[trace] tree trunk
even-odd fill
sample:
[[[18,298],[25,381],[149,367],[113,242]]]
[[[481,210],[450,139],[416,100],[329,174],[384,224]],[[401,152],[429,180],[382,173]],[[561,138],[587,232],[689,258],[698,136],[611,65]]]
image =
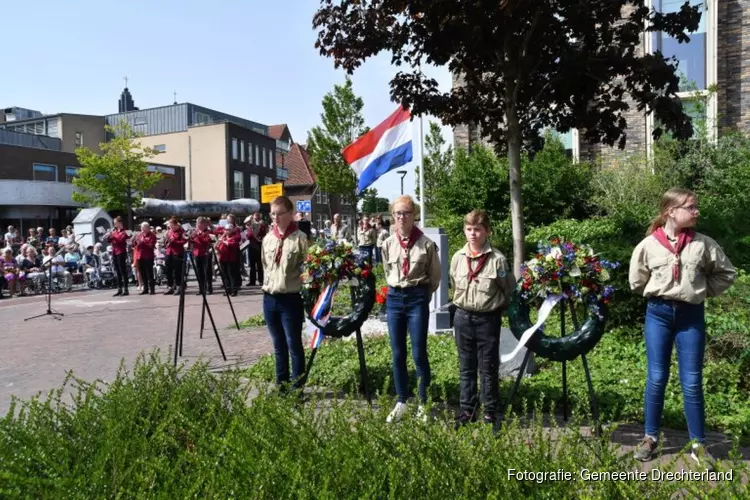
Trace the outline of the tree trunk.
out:
[[[511,103],[506,110],[507,127],[507,153],[509,165],[511,216],[513,240],[513,267],[516,278],[520,278],[520,270],[525,258],[525,233],[523,213],[521,166],[521,131],[517,113],[515,108]]]

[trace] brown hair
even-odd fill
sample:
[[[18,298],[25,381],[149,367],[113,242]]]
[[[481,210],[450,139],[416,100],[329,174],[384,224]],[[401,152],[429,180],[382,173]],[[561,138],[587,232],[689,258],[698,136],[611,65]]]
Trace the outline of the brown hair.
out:
[[[411,211],[415,211],[416,207],[415,203],[412,197],[408,195],[401,195],[396,198],[392,203],[390,208],[392,212],[397,204],[401,203],[409,205]]]
[[[278,196],[272,201],[271,205],[279,206],[283,206],[287,212],[294,212],[294,206],[292,202],[288,197],[284,196]]]
[[[465,216],[463,220],[464,226],[469,225],[479,225],[483,226],[486,231],[490,232],[490,219],[486,212],[482,210],[476,209],[470,212]]]
[[[113,221],[116,222],[122,222],[122,220],[121,216],[116,216],[118,217],[115,217]]]
[[[682,206],[689,198],[697,198],[696,194],[690,190],[679,188],[671,188],[662,195],[659,207],[659,214],[653,218],[647,231],[646,236],[650,235],[659,228],[665,225],[667,221],[669,210]]]
[[[175,223],[179,224],[179,219],[175,216],[171,216],[168,222],[171,223]]]

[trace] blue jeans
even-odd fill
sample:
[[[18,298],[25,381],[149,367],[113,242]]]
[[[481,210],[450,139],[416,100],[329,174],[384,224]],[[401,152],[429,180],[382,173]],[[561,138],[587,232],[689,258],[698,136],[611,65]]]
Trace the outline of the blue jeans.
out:
[[[429,305],[430,293],[428,287],[412,287],[400,289],[389,287],[386,304],[387,321],[392,351],[393,373],[398,402],[405,403],[408,397],[409,387],[406,359],[407,345],[406,341],[408,329],[411,342],[412,354],[416,367],[416,371],[419,378],[419,396],[422,402],[426,402],[427,396],[427,389],[431,380],[431,375],[427,352],[427,339],[429,315]]]
[[[382,262],[382,251],[380,247],[375,247],[375,261],[378,265],[379,264]]]
[[[263,300],[263,311],[266,323],[273,342],[274,347],[276,370],[276,383],[280,385],[290,382],[289,367],[289,357],[291,353],[292,369],[292,387],[298,389],[300,380],[305,371],[305,357],[302,342],[302,328],[304,320],[303,303],[301,295],[297,293],[285,294],[271,294],[265,293]]]
[[[648,301],[645,325],[645,335],[647,359],[647,375],[644,406],[646,435],[656,438],[659,432],[665,397],[665,392],[669,376],[672,347],[676,345],[679,369],[680,384],[682,388],[684,408],[690,439],[702,443],[705,438],[705,418],[702,373],[706,340],[704,307],[703,303],[696,305],[678,301],[669,301],[658,298],[652,298]]]

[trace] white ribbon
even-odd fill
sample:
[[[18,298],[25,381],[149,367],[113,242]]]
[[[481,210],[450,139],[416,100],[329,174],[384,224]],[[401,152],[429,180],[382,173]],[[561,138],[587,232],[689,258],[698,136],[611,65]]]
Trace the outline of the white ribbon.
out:
[[[563,299],[563,295],[551,295],[546,298],[539,310],[537,322],[523,333],[515,349],[510,353],[501,356],[501,362],[504,363],[509,361],[514,358],[527,343],[538,329],[545,323],[556,304]]]

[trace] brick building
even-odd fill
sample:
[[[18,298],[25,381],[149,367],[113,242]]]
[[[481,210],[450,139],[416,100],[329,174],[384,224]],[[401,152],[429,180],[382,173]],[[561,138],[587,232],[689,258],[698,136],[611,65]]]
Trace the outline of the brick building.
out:
[[[678,62],[678,71],[684,81],[679,95],[688,114],[696,120],[705,121],[712,134],[728,130],[750,131],[750,48],[750,0],[690,0],[692,5],[704,5],[704,12],[698,30],[690,35],[692,40],[686,44],[680,44],[674,39],[662,33],[642,33],[640,50],[644,53],[650,53],[660,50],[666,57],[674,56]],[[602,163],[609,163],[620,155],[636,152],[645,152],[649,155],[653,145],[652,132],[654,125],[653,116],[638,112],[634,105],[626,115],[628,125],[625,151],[596,144],[587,144],[580,140],[576,130],[572,130],[563,137],[576,158],[591,160],[601,159]],[[468,148],[471,144],[481,141],[481,132],[476,126],[467,125],[454,128],[454,141],[456,147]],[[647,0],[648,6],[663,12],[679,9],[684,0]],[[454,85],[460,85],[460,80],[454,77]],[[716,92],[709,91],[715,86]]]

